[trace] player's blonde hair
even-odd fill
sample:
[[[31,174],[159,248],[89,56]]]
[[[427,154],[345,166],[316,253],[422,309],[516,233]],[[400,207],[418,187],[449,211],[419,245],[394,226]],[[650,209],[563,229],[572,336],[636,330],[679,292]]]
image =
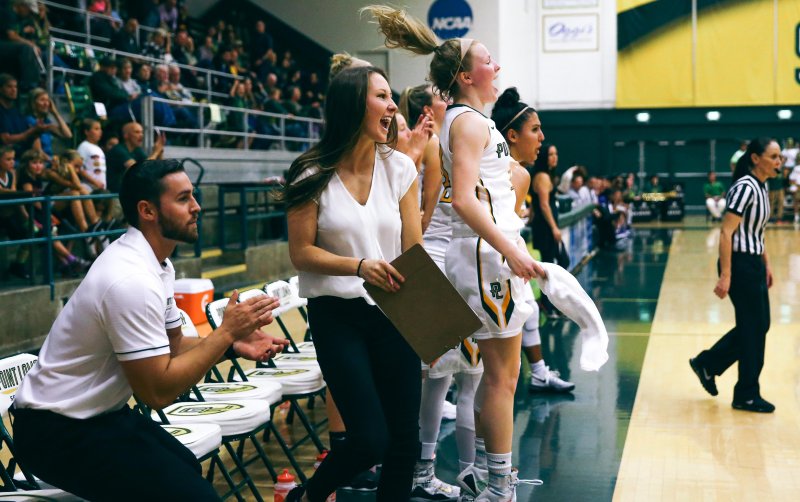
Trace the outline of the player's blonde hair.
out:
[[[461,71],[471,71],[470,49],[475,42],[469,39],[451,39],[439,44],[435,34],[423,23],[415,18],[408,15],[405,11],[382,5],[369,5],[360,10],[361,14],[366,13],[370,14],[379,27],[379,31],[385,36],[385,45],[389,48],[401,48],[419,55],[434,54],[430,65],[428,79],[433,85],[434,91],[442,96],[446,100],[457,97],[459,89],[456,79]]]

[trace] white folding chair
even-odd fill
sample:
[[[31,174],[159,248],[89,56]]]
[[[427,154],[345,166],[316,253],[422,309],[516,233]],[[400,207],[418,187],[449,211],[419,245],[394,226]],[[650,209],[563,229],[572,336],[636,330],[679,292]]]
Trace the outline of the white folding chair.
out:
[[[38,358],[32,354],[23,353],[0,359],[0,411],[2,415],[0,422],[0,450],[4,447],[8,450],[8,460],[5,464],[0,461],[0,489],[4,492],[14,492],[0,494],[0,500],[40,500],[83,501],[81,498],[52,486],[37,478],[31,473],[21,467],[15,460],[15,453],[12,436],[5,424],[6,419],[10,420],[8,412],[17,391],[28,371],[35,365]]]
[[[307,434],[290,446],[276,426],[271,422],[270,431],[275,437],[284,453],[301,481],[305,482],[307,478],[294,455],[294,450],[306,441],[310,439],[321,453],[325,449],[316,430],[316,426],[302,409],[298,401],[304,398],[324,397],[325,385],[321,372],[318,367],[291,368],[259,367],[245,370],[237,360],[232,358],[230,371],[227,379],[228,383],[243,383],[247,384],[280,383],[282,390],[281,402],[288,401],[290,406],[290,415],[298,415]],[[225,298],[209,303],[206,307],[206,312],[210,325],[215,329],[222,324],[225,309],[229,300]],[[266,294],[261,290],[250,290],[240,294],[239,299],[243,301],[254,296]],[[217,377],[221,379],[221,374],[217,371]]]

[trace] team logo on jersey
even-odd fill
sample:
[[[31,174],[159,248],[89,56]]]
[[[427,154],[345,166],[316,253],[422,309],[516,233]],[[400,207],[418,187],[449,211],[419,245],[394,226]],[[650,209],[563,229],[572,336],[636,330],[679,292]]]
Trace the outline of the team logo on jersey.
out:
[[[502,299],[504,295],[501,293],[502,289],[501,284],[500,282],[491,282],[490,285],[490,292],[494,299]]]
[[[188,404],[180,406],[169,412],[168,415],[175,416],[203,416],[214,415],[236,410],[243,408],[244,405],[227,403],[199,403],[195,404]]]

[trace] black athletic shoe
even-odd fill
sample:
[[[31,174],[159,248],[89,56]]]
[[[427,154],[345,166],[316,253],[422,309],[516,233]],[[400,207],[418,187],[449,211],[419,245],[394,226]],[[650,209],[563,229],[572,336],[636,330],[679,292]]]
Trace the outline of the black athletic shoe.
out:
[[[775,409],[774,405],[760,397],[757,397],[752,399],[739,401],[735,400],[732,403],[732,407],[738,410],[762,413],[772,413]]]
[[[699,379],[702,386],[711,396],[717,396],[718,392],[715,381],[715,375],[708,373],[706,368],[696,361],[696,358],[691,358],[689,361],[690,366]]]
[[[284,502],[301,502],[302,498],[305,493],[305,487],[301,485],[292,489],[287,495]]]

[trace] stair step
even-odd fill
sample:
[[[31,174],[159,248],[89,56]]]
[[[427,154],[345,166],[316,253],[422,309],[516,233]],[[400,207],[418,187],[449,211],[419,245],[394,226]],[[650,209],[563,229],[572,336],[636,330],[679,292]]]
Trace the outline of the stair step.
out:
[[[216,280],[237,274],[246,273],[247,269],[247,264],[239,264],[237,265],[233,265],[211,268],[202,272],[201,277],[207,279]]]
[[[234,290],[235,289],[239,291],[240,293],[246,291],[253,289],[262,289],[264,285],[264,282],[260,282],[258,283],[245,285],[243,286],[238,286],[223,293],[223,297],[227,298],[231,296]]]

